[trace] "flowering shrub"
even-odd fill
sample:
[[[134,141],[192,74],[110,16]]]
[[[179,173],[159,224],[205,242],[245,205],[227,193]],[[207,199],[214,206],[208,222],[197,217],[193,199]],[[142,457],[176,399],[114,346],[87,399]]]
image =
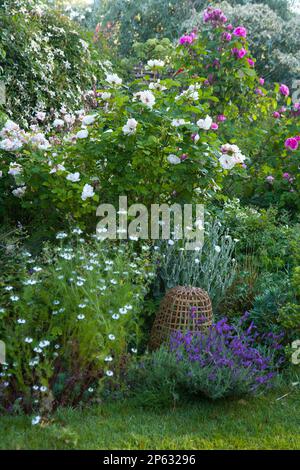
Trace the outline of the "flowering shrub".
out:
[[[38,113],[41,113],[39,118],[41,122],[42,113],[59,110],[63,106],[72,109],[81,107],[83,99],[84,92],[92,89],[96,82],[96,76],[101,78],[103,65],[97,52],[91,46],[87,37],[66,17],[58,13],[42,1],[32,0],[10,0],[1,2],[0,18],[1,24],[0,55],[0,80],[6,87],[6,102],[2,109],[12,118],[24,126]]]
[[[6,344],[7,351],[6,364],[1,366],[0,383],[1,406],[10,411],[17,407],[27,410],[36,410],[39,414],[48,412],[58,404],[74,404],[92,397],[100,381],[106,376],[110,377],[117,374],[121,359],[132,347],[135,351],[138,338],[138,328],[140,323],[139,312],[148,283],[152,276],[152,268],[146,255],[139,256],[127,247],[98,245],[96,241],[86,243],[79,229],[73,229],[73,235],[79,237],[77,241],[66,243],[67,234],[62,232],[57,234],[57,239],[63,244],[55,249],[46,247],[41,258],[36,260],[29,252],[23,252],[23,261],[27,269],[22,275],[9,283],[4,281],[2,288],[0,313],[1,317],[0,337]]]
[[[218,126],[209,115],[209,103],[214,101],[213,91],[203,87],[204,78],[183,76],[175,79],[159,79],[157,73],[164,65],[161,60],[148,61],[148,67],[154,71],[154,79],[135,81],[125,88],[120,77],[113,73],[106,73],[106,88],[97,91],[98,109],[91,113],[63,114],[52,122],[52,132],[45,136],[36,125],[28,134],[11,121],[7,122],[1,133],[0,147],[4,152],[1,165],[2,177],[0,184],[4,186],[2,193],[8,204],[20,206],[27,211],[29,218],[42,211],[52,220],[54,215],[58,221],[65,221],[68,216],[85,223],[90,223],[89,214],[95,214],[98,201],[112,203],[118,202],[119,195],[127,195],[129,204],[136,202],[147,204],[170,201],[181,202],[203,201],[215,195],[221,188],[222,179],[228,170],[243,174],[242,164],[246,158],[237,145],[227,145],[219,139],[216,131]]]
[[[228,396],[240,396],[246,394],[255,394],[260,393],[272,386],[278,369],[283,359],[283,348],[281,344],[282,339],[281,335],[267,334],[262,337],[258,336],[252,323],[247,329],[244,324],[246,314],[237,328],[228,324],[227,319],[222,319],[208,329],[207,333],[176,332],[171,339],[170,345],[162,348],[149,356],[145,356],[140,362],[132,366],[128,378],[129,384],[138,400],[145,405],[169,404],[182,398],[204,395],[213,399],[217,399]]]

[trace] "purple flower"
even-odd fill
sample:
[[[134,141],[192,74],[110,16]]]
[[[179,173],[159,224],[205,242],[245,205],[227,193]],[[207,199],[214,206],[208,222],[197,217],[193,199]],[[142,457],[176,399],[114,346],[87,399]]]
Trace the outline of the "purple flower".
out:
[[[281,117],[280,113],[277,111],[276,110],[273,114],[273,117],[277,119]]]
[[[248,64],[249,62],[250,67],[254,67],[255,65],[255,63],[253,59],[251,58],[247,58]]]
[[[219,122],[223,122],[227,120],[225,119],[227,119],[225,115],[222,114],[217,116],[217,121]]]
[[[263,86],[265,83],[265,79],[261,77],[259,80],[259,84]]]

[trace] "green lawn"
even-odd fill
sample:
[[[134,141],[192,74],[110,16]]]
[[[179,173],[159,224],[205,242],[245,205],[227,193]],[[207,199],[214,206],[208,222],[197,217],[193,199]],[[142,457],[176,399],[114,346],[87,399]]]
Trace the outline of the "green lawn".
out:
[[[0,449],[7,449],[142,449],[294,449],[300,449],[300,395],[296,392],[281,400],[276,399],[281,395],[273,393],[267,396],[253,399],[231,401],[227,400],[216,402],[202,401],[192,404],[187,404],[174,410],[141,410],[131,401],[127,401],[93,407],[83,410],[59,410],[55,415],[51,424],[41,427],[32,427],[28,417],[0,417]]]

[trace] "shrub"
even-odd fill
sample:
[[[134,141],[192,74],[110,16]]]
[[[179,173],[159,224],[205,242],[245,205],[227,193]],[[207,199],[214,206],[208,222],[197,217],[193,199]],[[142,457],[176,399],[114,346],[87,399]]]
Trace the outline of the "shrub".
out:
[[[146,405],[153,404],[170,404],[177,400],[183,400],[187,397],[193,397],[206,396],[213,399],[217,399],[228,396],[240,396],[246,394],[257,394],[272,386],[278,368],[282,361],[281,336],[267,335],[263,338],[259,338],[253,325],[246,329],[229,325],[225,318],[210,327],[207,333],[176,332],[171,339],[170,347],[165,347],[142,359],[140,363],[134,366],[129,376],[131,387],[138,400]]]
[[[26,410],[34,410],[44,413],[51,411],[56,405],[75,404],[93,397],[97,385],[107,376],[117,375],[123,357],[130,348],[136,347],[140,322],[139,313],[152,271],[147,255],[139,256],[126,246],[106,246],[95,241],[85,242],[77,228],[73,230],[78,236],[78,240],[72,243],[64,243],[65,233],[59,233],[57,238],[62,240],[62,246],[55,248],[45,247],[42,259],[36,260],[26,251],[23,255],[23,262],[26,266],[26,275],[18,281],[8,283],[2,288],[0,337],[6,343],[7,353],[6,364],[2,366],[0,385],[1,404],[6,409],[12,411],[16,405]]]
[[[99,79],[103,74],[101,67],[100,56],[91,45],[89,37],[67,18],[43,2],[32,0],[10,0],[1,2],[0,19],[1,27],[0,50],[0,78],[6,87],[6,103],[3,109],[10,117],[24,126],[39,112],[57,111],[64,106],[68,109],[80,109],[83,104],[83,93],[91,90],[96,83],[96,75]]]

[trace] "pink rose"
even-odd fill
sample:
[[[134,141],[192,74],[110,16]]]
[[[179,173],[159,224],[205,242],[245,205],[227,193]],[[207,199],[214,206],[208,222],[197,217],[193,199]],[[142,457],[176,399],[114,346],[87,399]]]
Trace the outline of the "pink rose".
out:
[[[262,85],[263,86],[265,82],[265,79],[261,77],[259,80],[260,85]]]
[[[295,138],[288,138],[285,142],[285,147],[289,150],[290,150],[294,151],[298,149],[299,144],[297,139]]]
[[[213,130],[217,130],[219,127],[217,123],[212,123],[211,128]]]
[[[244,26],[240,26],[236,28],[235,29],[233,32],[234,35],[237,36],[241,37],[245,37],[247,36],[247,32],[246,28],[242,27]]]
[[[273,117],[277,119],[280,118],[280,113],[276,111],[273,113]]]
[[[287,88],[289,87],[283,84],[281,84],[280,89],[280,93],[284,96],[289,96],[290,92],[289,88]]]

